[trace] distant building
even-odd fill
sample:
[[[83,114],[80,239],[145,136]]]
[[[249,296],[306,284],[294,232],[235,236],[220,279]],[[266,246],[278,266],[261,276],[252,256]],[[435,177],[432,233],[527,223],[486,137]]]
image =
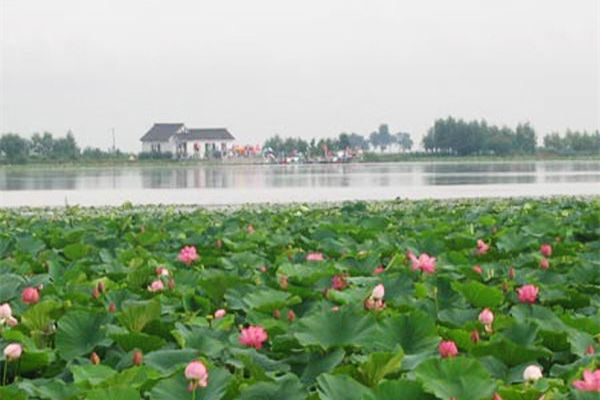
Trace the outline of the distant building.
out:
[[[235,140],[234,136],[225,128],[217,128],[189,129],[182,123],[155,123],[141,139],[142,145],[142,152],[147,153],[170,153],[176,158],[215,158],[227,156],[230,151]]]

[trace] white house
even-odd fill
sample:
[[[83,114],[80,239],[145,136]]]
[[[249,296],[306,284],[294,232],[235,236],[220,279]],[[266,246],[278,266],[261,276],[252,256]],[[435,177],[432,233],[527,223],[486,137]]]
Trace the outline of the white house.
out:
[[[191,129],[186,128],[183,123],[155,123],[145,135],[141,138],[142,146],[142,152],[147,153],[170,153],[176,158],[216,158],[226,156],[231,149],[235,139],[231,133],[225,128]]]

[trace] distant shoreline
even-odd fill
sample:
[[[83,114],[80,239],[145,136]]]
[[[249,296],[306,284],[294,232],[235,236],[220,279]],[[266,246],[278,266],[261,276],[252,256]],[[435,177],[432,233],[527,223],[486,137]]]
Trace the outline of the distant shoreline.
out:
[[[0,170],[61,169],[134,167],[132,168],[157,167],[182,167],[207,166],[264,165],[309,165],[318,163],[272,164],[261,158],[242,158],[238,159],[212,160],[137,160],[133,161],[123,160],[84,161],[72,162],[50,162],[7,165],[0,165]],[[463,156],[431,155],[392,153],[393,154],[368,153],[361,158],[345,162],[333,162],[329,164],[384,163],[409,162],[445,162],[449,163],[466,162],[526,162],[549,161],[600,161],[600,155],[567,155],[543,154],[535,155],[498,157],[500,156]]]

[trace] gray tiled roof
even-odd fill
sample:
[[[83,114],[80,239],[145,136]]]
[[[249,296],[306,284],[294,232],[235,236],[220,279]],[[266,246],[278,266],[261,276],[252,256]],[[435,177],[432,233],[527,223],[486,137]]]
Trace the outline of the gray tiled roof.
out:
[[[142,142],[147,141],[167,141],[181,129],[185,125],[182,123],[155,123],[152,127],[141,139]]]
[[[188,129],[186,133],[180,134],[178,135],[178,139],[197,140],[235,140],[232,134],[225,128],[210,128],[206,129]]]

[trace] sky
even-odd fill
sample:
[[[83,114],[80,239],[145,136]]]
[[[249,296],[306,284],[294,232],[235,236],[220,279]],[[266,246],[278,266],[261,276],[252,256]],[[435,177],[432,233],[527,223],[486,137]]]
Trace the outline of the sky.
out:
[[[342,132],[368,134],[386,122],[392,132],[409,132],[417,142],[437,118],[451,115],[467,119],[484,119],[493,124],[513,126],[520,122],[530,122],[541,135],[550,131],[600,129],[600,0],[309,0],[237,0],[211,1],[103,0],[0,0],[0,132],[30,133],[48,131],[60,136],[71,129],[80,145],[107,148],[112,144],[111,129],[115,130],[117,147],[130,151],[141,150],[139,139],[155,122],[183,122],[189,127],[227,127],[241,143],[260,143],[274,134],[306,138],[334,136]]]

